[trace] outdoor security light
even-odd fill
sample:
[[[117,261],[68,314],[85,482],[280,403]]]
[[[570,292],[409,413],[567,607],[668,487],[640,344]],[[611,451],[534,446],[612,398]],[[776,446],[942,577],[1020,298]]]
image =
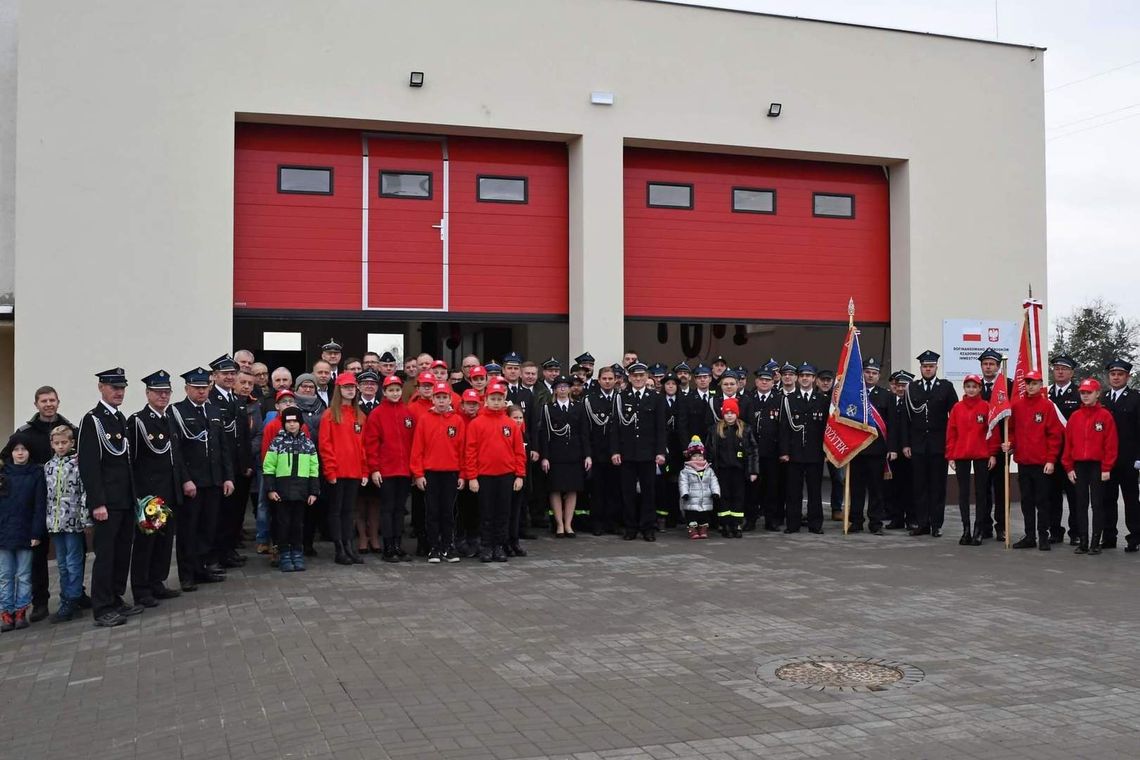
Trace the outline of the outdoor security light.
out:
[[[782,108],[782,104],[778,103],[771,103],[768,110],[767,115],[769,117],[779,117],[781,113]]]
[[[423,87],[424,82],[424,72],[413,71],[410,75],[409,86],[415,88]]]

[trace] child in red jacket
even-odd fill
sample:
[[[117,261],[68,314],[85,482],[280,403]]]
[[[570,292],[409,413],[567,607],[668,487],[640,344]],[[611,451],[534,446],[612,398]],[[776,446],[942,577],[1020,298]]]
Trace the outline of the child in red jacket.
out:
[[[416,487],[425,495],[425,521],[427,538],[430,548],[427,561],[434,564],[461,561],[452,544],[454,529],[454,511],[457,491],[463,488],[464,480],[460,474],[465,424],[460,415],[451,410],[453,390],[447,382],[437,382],[433,390],[433,409],[421,416],[415,429],[410,464]]]
[[[1043,551],[1051,549],[1049,532],[1050,516],[1048,477],[1052,474],[1063,443],[1064,427],[1060,411],[1042,390],[1043,386],[1041,371],[1033,370],[1025,373],[1027,395],[1013,403],[1009,429],[1009,440],[1001,446],[1004,451],[1013,451],[1019,469],[1018,478],[1026,535],[1012,548],[1038,548]]]
[[[365,424],[363,441],[372,483],[379,487],[380,505],[380,529],[382,540],[382,559],[387,562],[410,561],[411,557],[401,547],[406,504],[411,485],[410,459],[415,423],[413,413],[402,400],[403,384],[399,376],[391,375],[383,383],[383,400],[368,416]]]
[[[480,525],[478,496],[468,488],[461,488],[457,497],[456,550],[460,556],[471,558],[478,557],[480,549]],[[476,390],[469,388],[461,395],[460,416],[465,424],[465,429],[479,414],[482,404],[482,398]]]
[[[526,457],[521,433],[517,425],[505,414],[507,386],[497,383],[487,389],[484,409],[469,425],[466,433],[464,467],[469,489],[478,494],[481,518],[481,544],[480,558],[482,562],[507,562],[502,545],[507,541],[508,524],[513,493],[522,489],[526,472]]]
[[[1090,377],[1080,383],[1079,390],[1081,405],[1070,417],[1066,429],[1062,463],[1069,480],[1076,485],[1076,500],[1069,508],[1076,521],[1079,542],[1075,554],[1099,554],[1102,533],[1105,527],[1106,512],[1102,497],[1103,483],[1108,481],[1118,455],[1118,437],[1113,415],[1099,403],[1100,383]],[[1092,507],[1092,532],[1089,536],[1089,503]]]
[[[319,456],[322,472],[332,488],[327,507],[328,522],[335,549],[335,562],[342,565],[363,564],[363,559],[357,551],[353,538],[355,503],[359,487],[367,481],[367,467],[362,440],[365,416],[359,405],[355,375],[347,371],[338,375],[328,408],[322,417],[319,436]]]
[[[964,379],[964,397],[952,407],[947,425],[945,455],[951,470],[955,471],[958,485],[960,514],[963,525],[963,533],[958,545],[977,546],[982,543],[983,527],[976,513],[972,532],[970,513],[970,475],[973,468],[975,503],[975,510],[984,506],[989,486],[989,472],[996,466],[996,455],[1000,446],[999,435],[989,436],[988,420],[990,404],[980,396],[982,378],[974,373]]]

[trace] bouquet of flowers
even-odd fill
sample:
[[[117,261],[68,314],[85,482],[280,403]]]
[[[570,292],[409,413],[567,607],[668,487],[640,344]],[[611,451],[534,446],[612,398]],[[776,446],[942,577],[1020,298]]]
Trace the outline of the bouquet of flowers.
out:
[[[150,535],[163,528],[171,516],[172,511],[161,497],[153,496],[147,496],[137,500],[136,517],[139,530],[145,534]]]

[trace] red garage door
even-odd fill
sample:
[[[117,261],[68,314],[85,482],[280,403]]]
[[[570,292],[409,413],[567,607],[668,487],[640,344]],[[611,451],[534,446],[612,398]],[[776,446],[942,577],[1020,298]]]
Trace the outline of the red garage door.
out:
[[[745,322],[772,321],[846,322],[848,298],[855,298],[860,322],[889,322],[889,186],[882,167],[638,149],[625,152],[625,299],[627,317]]]
[[[341,130],[238,124],[235,145],[235,310],[250,312],[379,312],[399,317],[504,314],[534,318],[561,317],[568,312],[568,164],[565,144],[530,141],[375,134]],[[297,287],[296,275],[303,274],[304,287]]]

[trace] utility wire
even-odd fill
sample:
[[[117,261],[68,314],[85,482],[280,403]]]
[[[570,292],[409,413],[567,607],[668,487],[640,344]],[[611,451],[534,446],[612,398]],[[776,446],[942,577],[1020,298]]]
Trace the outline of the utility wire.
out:
[[[1047,93],[1054,92],[1061,89],[1084,82],[1140,64],[1140,60],[1132,62],[1089,75],[1085,77],[1067,82],[1044,91]]]
[[[1051,142],[1055,140],[1095,129],[1113,124],[1138,117],[1140,117],[1140,113],[1135,113],[1098,124],[1091,125],[1086,127],[1061,134],[1047,139],[1046,142]]]
[[[1062,129],[1071,126],[1125,111],[1140,107],[1140,101],[1123,107],[1069,122],[1053,126],[1047,127],[1047,131],[1053,131]]]

